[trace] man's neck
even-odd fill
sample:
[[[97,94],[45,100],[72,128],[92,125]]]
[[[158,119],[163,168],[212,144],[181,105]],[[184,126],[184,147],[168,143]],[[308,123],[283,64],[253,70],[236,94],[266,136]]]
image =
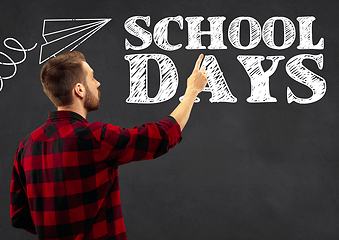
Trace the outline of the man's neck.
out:
[[[61,106],[57,107],[57,110],[60,111],[71,111],[76,113],[80,115],[85,119],[86,119],[87,113],[87,111],[83,108],[78,108],[74,106],[70,105],[72,106]]]

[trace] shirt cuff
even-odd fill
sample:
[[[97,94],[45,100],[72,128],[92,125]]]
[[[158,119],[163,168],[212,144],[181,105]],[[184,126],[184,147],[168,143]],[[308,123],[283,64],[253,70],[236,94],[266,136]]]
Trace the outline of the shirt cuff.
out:
[[[178,123],[177,122],[175,118],[171,116],[168,116],[164,118],[169,120],[174,124]]]

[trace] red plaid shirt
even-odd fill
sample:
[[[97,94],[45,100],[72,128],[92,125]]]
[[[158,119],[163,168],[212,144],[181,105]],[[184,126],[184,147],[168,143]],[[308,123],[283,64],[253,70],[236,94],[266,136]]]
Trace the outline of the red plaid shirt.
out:
[[[125,129],[99,122],[89,123],[79,115],[73,112],[61,111],[50,113],[47,122],[24,139],[20,144],[16,154],[13,169],[11,185],[11,200],[10,213],[13,227],[22,228],[34,234],[38,234],[39,239],[60,239],[64,240],[83,239],[113,239],[118,240],[127,239],[122,214],[118,178],[118,166],[132,161],[152,159],[160,156],[176,145],[181,139],[180,127],[173,117],[168,117],[156,123],[148,123],[132,129]]]

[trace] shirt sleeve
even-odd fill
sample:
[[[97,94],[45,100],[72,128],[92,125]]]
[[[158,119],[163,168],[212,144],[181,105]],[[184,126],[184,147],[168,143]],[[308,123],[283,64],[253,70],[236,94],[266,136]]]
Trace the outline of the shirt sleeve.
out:
[[[10,211],[11,223],[13,227],[17,228],[21,228],[33,234],[36,234],[35,226],[31,217],[27,196],[22,184],[22,180],[20,179],[20,175],[18,167],[17,155],[16,153],[15,161],[13,166],[11,183],[10,192]]]
[[[169,116],[160,121],[153,123],[147,123],[132,129],[121,128],[118,126],[114,126],[110,124],[104,124],[101,134],[102,150],[103,157],[105,158],[108,165],[116,167],[120,165],[128,163],[132,161],[136,161],[152,159],[156,158],[166,153],[181,141],[182,137],[182,133],[179,125],[173,117]]]

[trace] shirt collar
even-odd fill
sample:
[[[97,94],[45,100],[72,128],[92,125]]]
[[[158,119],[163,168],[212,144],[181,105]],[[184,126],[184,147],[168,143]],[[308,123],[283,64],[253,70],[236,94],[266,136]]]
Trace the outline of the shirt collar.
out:
[[[82,117],[82,116],[77,113],[70,111],[54,111],[49,113],[48,120],[52,121],[66,119],[75,119],[85,123],[88,123],[88,121]]]

